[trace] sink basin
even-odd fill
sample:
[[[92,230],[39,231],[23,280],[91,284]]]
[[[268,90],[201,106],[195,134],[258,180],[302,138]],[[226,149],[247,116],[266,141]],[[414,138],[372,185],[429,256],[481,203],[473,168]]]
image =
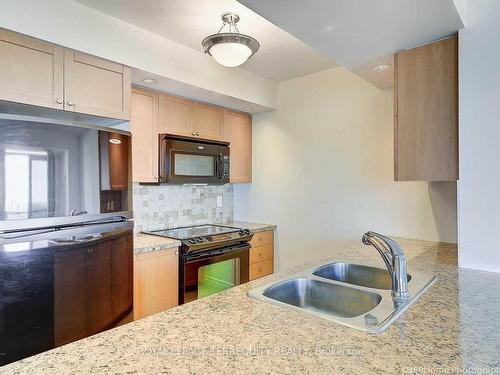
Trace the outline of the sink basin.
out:
[[[436,281],[436,277],[412,271],[408,286],[410,298],[403,302],[396,302],[393,298],[391,292],[391,281],[388,271],[379,268],[342,262],[330,262],[319,267],[301,272],[286,278],[251,289],[248,293],[250,297],[288,309],[297,311],[365,332],[376,334],[381,333],[402,314]]]
[[[332,280],[377,289],[390,290],[392,286],[391,278],[387,270],[379,268],[355,264],[339,262],[335,262],[320,267],[313,271],[313,275]],[[408,281],[411,281],[411,275],[408,274]]]
[[[339,317],[350,318],[361,315],[375,308],[383,298],[379,294],[343,286],[306,278],[294,278],[275,284],[264,291],[263,295],[271,299],[275,300],[304,309]]]

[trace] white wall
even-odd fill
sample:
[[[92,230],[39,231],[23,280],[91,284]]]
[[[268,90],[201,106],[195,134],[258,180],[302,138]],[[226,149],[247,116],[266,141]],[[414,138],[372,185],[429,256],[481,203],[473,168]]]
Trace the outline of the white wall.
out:
[[[459,38],[460,42],[459,57],[460,96],[459,133],[460,171],[459,194],[459,266],[464,267],[500,272],[500,244],[498,237],[500,230],[500,58],[500,0],[468,0],[467,5],[467,28],[460,31]]]
[[[223,67],[201,52],[190,48],[133,25],[70,0],[18,0],[1,2],[0,27],[9,29],[81,51],[122,63],[141,70],[191,85],[270,108],[276,108],[276,83],[240,68],[227,69]]]
[[[253,116],[253,184],[234,185],[235,219],[277,223],[277,267],[281,268],[304,262],[310,258],[332,253],[335,246],[359,241],[366,230],[375,230],[389,235],[456,242],[456,183],[393,182],[393,128],[392,93],[381,91],[343,68],[339,67],[284,82],[279,85],[278,111]]]

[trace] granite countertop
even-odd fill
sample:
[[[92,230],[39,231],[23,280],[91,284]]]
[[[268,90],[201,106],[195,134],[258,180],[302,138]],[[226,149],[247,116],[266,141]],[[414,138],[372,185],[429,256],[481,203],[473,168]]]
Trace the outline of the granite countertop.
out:
[[[177,240],[168,238],[140,233],[134,234],[134,253],[135,255],[143,253],[158,251],[174,247],[179,247],[182,243]],[[254,233],[271,230],[275,230],[276,226],[271,224],[254,223],[238,221],[230,221],[232,222],[220,223],[215,225],[222,225],[247,229],[250,229]]]
[[[435,275],[440,279],[387,330],[379,335],[371,335],[295,311],[289,310],[248,297],[248,290],[310,267],[332,260],[347,260],[383,267],[383,263],[375,249],[360,245],[331,251],[332,256],[314,261],[302,266],[263,278],[61,347],[0,368],[1,373],[137,373],[214,374],[297,373],[302,374],[364,373],[368,374],[461,373],[462,368],[473,368],[477,371],[500,371],[500,302],[497,297],[500,286],[500,274],[458,268],[456,245],[412,240],[400,240],[409,260],[409,271],[419,271]]]

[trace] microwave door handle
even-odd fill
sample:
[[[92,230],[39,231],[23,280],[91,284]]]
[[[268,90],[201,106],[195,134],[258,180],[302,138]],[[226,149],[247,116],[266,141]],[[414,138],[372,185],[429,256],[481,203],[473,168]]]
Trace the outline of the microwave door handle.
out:
[[[222,179],[222,170],[223,172],[222,163],[222,154],[220,154],[217,156],[216,171],[217,177],[218,179]]]

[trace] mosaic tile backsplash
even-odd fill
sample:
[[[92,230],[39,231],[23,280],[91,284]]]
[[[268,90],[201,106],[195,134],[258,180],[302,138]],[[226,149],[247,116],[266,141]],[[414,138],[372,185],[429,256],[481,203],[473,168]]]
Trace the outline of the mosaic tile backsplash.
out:
[[[188,225],[211,223],[221,223],[233,220],[233,186],[229,184],[218,186],[159,185],[155,186],[141,185],[133,183],[133,206],[135,221],[135,231],[152,230]],[[217,207],[217,196],[222,196],[223,207]]]

